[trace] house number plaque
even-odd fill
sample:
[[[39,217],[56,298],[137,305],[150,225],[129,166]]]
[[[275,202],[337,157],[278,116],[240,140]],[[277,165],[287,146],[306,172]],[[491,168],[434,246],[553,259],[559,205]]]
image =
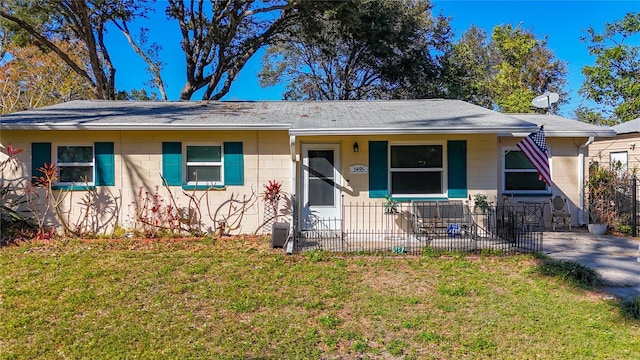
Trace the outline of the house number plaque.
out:
[[[368,167],[364,165],[353,165],[351,166],[350,167],[350,174],[367,174],[368,172]]]

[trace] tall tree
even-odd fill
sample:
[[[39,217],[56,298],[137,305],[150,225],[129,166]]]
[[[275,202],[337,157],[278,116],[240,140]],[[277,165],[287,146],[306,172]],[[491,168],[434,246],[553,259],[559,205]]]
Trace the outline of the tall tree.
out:
[[[592,100],[601,106],[600,111],[605,115],[612,116],[622,122],[627,121],[640,117],[640,13],[627,13],[623,19],[605,25],[605,30],[601,33],[596,32],[592,26],[587,29],[587,36],[580,38],[588,44],[587,48],[590,55],[595,56],[595,64],[591,66],[586,66],[581,70],[585,77],[579,93],[588,100]]]
[[[450,31],[448,20],[442,17],[436,18],[431,16],[432,5],[427,1],[381,0],[357,0],[345,2],[303,2],[298,8],[300,15],[295,23],[285,32],[278,36],[276,43],[267,50],[259,76],[262,86],[270,86],[282,82],[286,83],[285,99],[339,100],[402,97],[416,97],[416,93],[434,91],[426,86],[417,86],[418,80],[436,78],[439,68],[437,56],[441,47],[448,42]]]
[[[617,121],[613,118],[609,117],[605,117],[603,113],[595,110],[591,108],[584,106],[580,106],[574,111],[574,115],[577,120],[591,124],[596,125],[611,126],[616,125]]]
[[[77,99],[83,99],[94,98],[91,88],[84,78],[72,71],[66,63],[60,61],[56,54],[45,51],[33,45],[19,46],[12,44],[5,49],[10,55],[10,59],[0,65],[0,113],[9,113]],[[77,43],[55,42],[57,46],[66,52],[75,62],[82,63],[84,55],[81,47]]]
[[[497,68],[493,67],[498,63],[498,54],[495,48],[490,46],[486,31],[472,25],[447,52],[443,58],[443,73],[442,78],[444,93],[444,97],[464,100],[486,108],[494,108],[494,101],[490,89],[490,85],[497,72]]]
[[[231,84],[250,58],[263,46],[269,43],[274,36],[285,29],[289,20],[295,16],[294,7],[297,2],[286,0],[266,0],[262,1],[248,0],[241,1],[231,0],[205,2],[204,0],[169,0],[166,12],[168,16],[178,22],[182,36],[181,44],[186,60],[186,82],[180,94],[180,100],[189,100],[197,90],[205,88],[203,99],[218,100],[229,92]]]
[[[492,33],[491,46],[495,47],[498,55],[498,63],[494,64],[495,77],[491,80],[490,88],[494,102],[494,106],[498,111],[513,113],[519,112],[527,113],[536,111],[532,107],[531,102],[535,97],[548,91],[559,93],[561,100],[552,107],[556,108],[564,102],[568,101],[567,93],[562,90],[566,82],[566,63],[556,59],[554,55],[547,47],[547,39],[537,39],[533,33],[522,29],[519,24],[515,29],[511,25],[495,26]]]
[[[126,23],[138,17],[143,17],[145,12],[150,10],[149,3],[155,0],[43,0],[34,2],[22,0],[4,0],[0,6],[0,19],[4,20],[2,24],[5,31],[10,33],[15,43],[33,43],[56,54],[76,73],[90,83],[97,98],[104,99],[115,99],[115,80],[116,70],[113,65],[105,41],[107,24],[114,23],[125,33]],[[87,57],[87,63],[78,63],[55,42],[54,39],[78,41],[82,43]],[[157,63],[148,63],[150,67],[157,66]]]
[[[442,84],[444,97],[461,99],[494,110],[513,113],[528,113],[538,111],[531,104],[534,97],[549,91],[559,93],[561,100],[551,107],[556,111],[559,105],[568,101],[567,94],[563,89],[566,82],[566,64],[556,58],[548,48],[546,39],[537,39],[533,33],[524,30],[519,26],[503,25],[494,27],[488,40],[486,32],[473,26],[463,34],[458,42],[452,45],[449,51],[443,56],[443,71]]]
[[[8,43],[6,34],[1,25],[0,28],[0,63],[2,62],[5,56],[6,52],[6,44]]]

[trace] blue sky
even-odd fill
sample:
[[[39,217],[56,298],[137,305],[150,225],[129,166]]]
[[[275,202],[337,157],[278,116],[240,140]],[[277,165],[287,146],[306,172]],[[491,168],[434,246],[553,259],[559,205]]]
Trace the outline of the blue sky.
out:
[[[572,118],[573,112],[582,100],[578,92],[583,80],[581,69],[586,65],[592,65],[595,60],[588,55],[585,43],[580,41],[580,37],[586,35],[585,31],[590,25],[600,32],[606,23],[621,19],[629,12],[640,12],[640,0],[611,1],[557,1],[549,0],[527,1],[491,1],[433,0],[434,13],[452,17],[451,24],[456,35],[460,35],[473,25],[486,29],[489,35],[493,26],[506,24],[519,25],[532,32],[539,38],[548,37],[548,48],[552,50],[557,58],[567,62],[568,80],[566,89],[570,94],[569,103],[561,107],[559,115]],[[150,40],[155,41],[163,46],[161,56],[165,64],[163,75],[169,100],[177,100],[181,89],[185,81],[184,68],[184,55],[180,48],[180,35],[177,23],[167,21],[162,10],[149,15]],[[149,76],[145,71],[145,64],[131,51],[121,35],[113,31],[110,35],[112,56],[117,70],[116,85],[119,90],[128,90],[132,88],[141,88]],[[283,85],[265,89],[259,86],[256,75],[261,65],[261,56],[258,54],[252,58],[233,83],[231,90],[223,100],[280,100],[282,95]],[[167,4],[162,0],[158,0],[158,7],[163,8]],[[202,97],[198,93],[191,99],[198,100]]]

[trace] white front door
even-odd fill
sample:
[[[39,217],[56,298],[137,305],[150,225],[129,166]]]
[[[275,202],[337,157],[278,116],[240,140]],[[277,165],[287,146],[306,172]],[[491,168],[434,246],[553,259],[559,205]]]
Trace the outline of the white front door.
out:
[[[302,207],[301,218],[303,230],[340,229],[341,211],[341,192],[340,185],[342,181],[339,163],[339,144],[302,144],[303,157],[302,172],[303,177],[302,188]]]

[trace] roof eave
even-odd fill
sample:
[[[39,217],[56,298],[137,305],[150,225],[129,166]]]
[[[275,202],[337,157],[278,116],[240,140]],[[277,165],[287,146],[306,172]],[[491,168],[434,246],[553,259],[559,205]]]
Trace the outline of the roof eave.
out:
[[[123,130],[144,130],[148,131],[153,130],[165,131],[186,130],[290,130],[290,124],[280,124],[276,125],[270,124],[231,124],[227,125],[223,124],[161,124],[92,124],[81,124],[2,124],[3,130],[63,130],[67,131],[80,130],[108,130],[112,131]]]
[[[615,137],[616,135],[615,131],[609,130],[587,131],[545,131],[545,135],[548,137],[607,137]]]
[[[573,130],[567,131],[553,131],[545,130],[545,135],[547,138],[552,137],[615,137],[615,132],[610,131],[606,130],[600,131],[577,131]],[[521,131],[511,132],[506,131],[497,133],[499,136],[510,137],[524,137],[529,135],[531,133]]]
[[[485,134],[496,134],[502,132],[533,132],[537,127],[535,126],[528,126],[524,127],[515,127],[511,128],[499,127],[487,127],[477,128],[473,127],[465,128],[432,128],[424,127],[402,128],[357,128],[359,129],[347,128],[291,129],[289,134],[297,136],[341,135],[395,135],[418,134],[476,134],[480,133]]]

